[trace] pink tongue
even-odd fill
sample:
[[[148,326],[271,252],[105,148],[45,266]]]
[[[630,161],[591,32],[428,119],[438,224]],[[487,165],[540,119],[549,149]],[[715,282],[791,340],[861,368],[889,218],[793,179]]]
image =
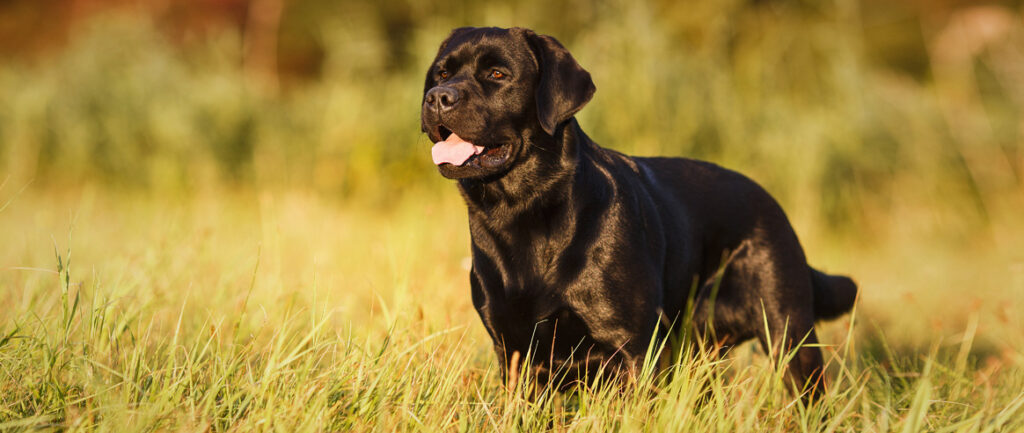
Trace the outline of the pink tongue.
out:
[[[484,147],[475,145],[458,137],[454,132],[446,140],[436,143],[432,149],[432,154],[433,162],[437,165],[444,163],[460,166],[473,155],[483,152]]]

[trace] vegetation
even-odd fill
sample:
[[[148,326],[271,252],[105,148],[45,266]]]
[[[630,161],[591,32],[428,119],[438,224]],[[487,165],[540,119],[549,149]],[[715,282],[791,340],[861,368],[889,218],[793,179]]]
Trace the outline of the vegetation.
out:
[[[168,30],[165,10],[112,8],[69,23],[66,42],[31,55],[9,55],[0,64],[0,387],[0,431],[40,430],[107,431],[625,430],[686,431],[1024,431],[1024,225],[1024,89],[1018,80],[1024,63],[1021,5],[949,7],[928,11],[874,1],[626,2],[557,5],[531,0],[514,5],[294,1],[281,13],[277,67],[262,69],[251,60],[251,29],[223,24],[189,38]],[[740,346],[725,361],[687,360],[672,367],[673,379],[651,374],[636,382],[526,400],[502,390],[488,339],[468,299],[466,214],[454,186],[436,174],[417,122],[424,69],[450,27],[480,23],[529,26],[560,38],[595,78],[598,94],[578,119],[595,141],[629,153],[682,155],[711,160],[751,175],[782,201],[816,267],[853,275],[862,287],[856,313],[818,328],[829,363],[829,392],[821,402],[808,408],[786,391],[772,363],[755,345]],[[287,56],[307,52],[315,61],[302,63]]]

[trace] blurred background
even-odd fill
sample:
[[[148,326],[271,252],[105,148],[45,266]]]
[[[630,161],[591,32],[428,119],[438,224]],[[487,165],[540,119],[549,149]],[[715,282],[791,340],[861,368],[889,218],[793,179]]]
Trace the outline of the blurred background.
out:
[[[971,238],[993,220],[1020,209],[1024,171],[1024,19],[1021,1],[834,0],[830,1],[527,1],[499,3],[448,1],[207,0],[194,2],[109,0],[0,0],[0,168],[11,187],[54,188],[91,184],[118,189],[187,193],[208,188],[299,188],[340,200],[354,197],[387,202],[410,187],[451,188],[437,176],[428,156],[430,143],[419,131],[418,116],[424,71],[450,28],[465,25],[527,26],[560,39],[595,77],[597,96],[577,117],[598,143],[630,153],[680,155],[712,160],[752,175],[813,231],[864,235],[886,229],[890,216],[912,211],[916,226],[946,235]]]

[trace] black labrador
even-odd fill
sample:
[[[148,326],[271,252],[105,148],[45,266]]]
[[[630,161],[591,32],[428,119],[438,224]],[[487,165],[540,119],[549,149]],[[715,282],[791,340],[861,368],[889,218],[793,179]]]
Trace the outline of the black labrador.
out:
[[[745,176],[707,162],[682,158],[632,157],[597,146],[581,129],[574,116],[596,92],[590,76],[556,39],[521,28],[458,28],[443,43],[427,74],[421,114],[422,128],[435,144],[431,152],[441,174],[457,181],[468,208],[472,246],[471,299],[493,341],[505,380],[514,382],[519,358],[528,354],[538,381],[544,383],[558,371],[576,372],[578,378],[591,378],[601,367],[634,370],[655,338],[664,338],[684,325],[714,337],[713,346],[726,348],[755,337],[773,354],[817,342],[814,321],[837,317],[852,308],[858,287],[848,277],[829,275],[811,268],[784,211],[766,191]],[[793,384],[814,394],[823,388],[821,351],[816,347],[800,347],[787,368]]]

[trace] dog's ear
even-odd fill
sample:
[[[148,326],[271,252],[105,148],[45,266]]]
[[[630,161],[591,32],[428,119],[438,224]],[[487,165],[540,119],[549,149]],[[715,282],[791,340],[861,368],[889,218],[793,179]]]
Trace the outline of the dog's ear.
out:
[[[476,29],[475,27],[462,27],[453,29],[449,35],[443,40],[438,50],[438,56],[442,53],[451,41],[457,37]],[[433,69],[432,67],[428,69],[425,84],[424,93],[430,89],[432,80]]]
[[[550,135],[554,135],[557,126],[570,118],[581,109],[592,97],[596,89],[589,73],[580,66],[568,51],[555,39],[549,36],[537,34],[529,30],[525,30],[525,35],[536,58],[538,63],[540,77],[536,90],[537,113],[543,129]]]

